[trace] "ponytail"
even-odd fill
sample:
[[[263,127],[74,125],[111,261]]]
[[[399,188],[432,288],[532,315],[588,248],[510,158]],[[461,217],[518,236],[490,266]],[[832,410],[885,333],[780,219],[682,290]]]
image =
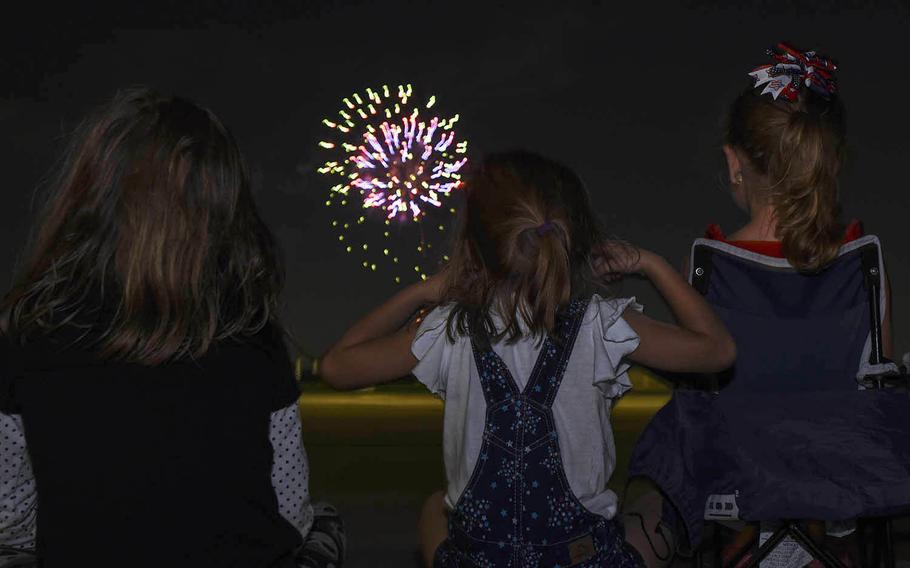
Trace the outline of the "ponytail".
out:
[[[480,168],[471,174],[467,186],[467,201],[460,231],[456,238],[447,272],[447,285],[443,300],[453,304],[448,321],[449,338],[483,330],[493,338],[514,341],[524,336],[553,334],[558,313],[576,296],[586,293],[592,280],[590,254],[600,239],[600,229],[591,209],[586,189],[576,174],[564,166],[528,152],[512,152],[488,156]],[[494,324],[493,313],[500,317],[501,325]]]
[[[569,302],[571,289],[571,278],[569,254],[571,243],[566,219],[547,217],[547,211],[539,203],[525,202],[517,205],[513,216],[503,224],[502,255],[503,273],[508,275],[504,282],[505,293],[498,296],[499,312],[505,315],[505,334],[512,340],[522,335],[518,319],[505,314],[517,314],[534,335],[544,332],[552,333],[555,327],[555,317],[560,308]]]
[[[727,143],[743,151],[748,158],[749,164],[766,182],[765,197],[773,209],[777,222],[777,235],[781,240],[783,253],[792,266],[803,272],[816,272],[824,268],[837,256],[843,237],[843,227],[838,220],[839,211],[837,179],[843,159],[845,137],[842,105],[837,98],[825,100],[811,92],[803,92],[796,101],[775,100],[756,94],[750,89],[739,96],[731,109],[727,131]]]
[[[771,180],[780,180],[773,193],[772,202],[775,210],[783,252],[793,266],[803,271],[814,272],[826,266],[836,257],[843,238],[843,226],[838,222],[837,175],[841,161],[839,145],[828,135],[823,115],[813,112],[792,112],[781,139],[779,159],[770,161],[768,174]]]

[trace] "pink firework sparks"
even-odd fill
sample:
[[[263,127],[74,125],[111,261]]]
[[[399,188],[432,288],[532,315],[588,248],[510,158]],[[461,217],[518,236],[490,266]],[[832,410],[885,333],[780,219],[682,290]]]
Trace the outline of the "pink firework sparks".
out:
[[[331,203],[339,195],[347,198],[352,190],[356,191],[363,209],[381,209],[386,218],[420,220],[428,207],[442,208],[448,195],[462,185],[460,171],[466,164],[467,141],[458,141],[454,126],[460,118],[457,114],[449,118],[434,117],[422,118],[421,109],[428,115],[436,101],[434,95],[422,106],[408,106],[413,94],[411,85],[399,85],[395,97],[385,84],[380,90],[366,89],[364,97],[358,93],[343,99],[344,107],[338,113],[340,120],[323,119],[323,124],[331,130],[332,136],[318,143],[321,147],[334,152],[333,158],[326,161],[318,172],[341,179],[332,187]]]
[[[431,257],[436,240],[447,227],[455,210],[454,201],[447,202],[463,184],[460,173],[467,162],[467,141],[459,139],[454,127],[459,120],[459,114],[445,117],[435,113],[436,96],[420,102],[414,97],[412,85],[400,85],[394,90],[385,85],[378,89],[370,88],[342,99],[343,105],[336,116],[322,120],[329,131],[318,144],[329,156],[317,171],[333,180],[326,203],[334,211],[332,223],[345,250],[362,257],[362,266],[375,272],[389,261],[398,283],[409,274],[426,278],[425,265],[434,263]],[[377,224],[382,228],[382,238],[369,228]]]

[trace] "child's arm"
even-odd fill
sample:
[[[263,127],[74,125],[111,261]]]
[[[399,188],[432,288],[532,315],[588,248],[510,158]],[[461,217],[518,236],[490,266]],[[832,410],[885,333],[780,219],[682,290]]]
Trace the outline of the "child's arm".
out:
[[[3,457],[4,464],[0,472],[0,548],[9,547],[25,552],[36,550],[37,493],[29,455],[27,449],[21,416],[10,414],[0,411],[0,453]],[[24,558],[14,554],[8,560],[13,561],[20,561]],[[4,565],[3,560],[7,560],[5,556],[0,559],[0,565]]]
[[[697,291],[686,282],[674,268],[661,257],[645,250],[640,250],[636,260],[619,267],[614,260],[608,272],[640,272],[648,277],[668,303],[679,325],[674,325],[654,320],[631,309],[625,311],[623,317],[639,336],[640,343],[637,349],[628,356],[630,360],[643,365],[672,372],[717,372],[728,368],[735,359],[736,350],[734,341],[711,307]]]
[[[413,370],[418,361],[410,351],[418,326],[414,324],[405,326],[411,315],[422,306],[437,302],[439,296],[440,278],[438,274],[424,282],[409,286],[389,299],[350,327],[340,340],[327,351],[320,363],[320,376],[330,385],[338,389],[356,389],[390,381],[403,377]]]

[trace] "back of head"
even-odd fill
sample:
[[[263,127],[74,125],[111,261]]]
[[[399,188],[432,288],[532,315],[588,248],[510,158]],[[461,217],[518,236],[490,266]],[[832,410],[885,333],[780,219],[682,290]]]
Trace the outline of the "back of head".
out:
[[[455,304],[449,319],[449,333],[469,334],[472,329],[483,329],[493,337],[515,340],[526,333],[537,335],[553,332],[557,313],[592,282],[590,257],[592,249],[600,240],[599,228],[591,208],[588,194],[580,178],[567,167],[532,153],[517,151],[487,156],[468,179],[466,207],[447,272],[448,286],[444,300]],[[501,317],[504,326],[497,328],[492,317],[495,312]]]
[[[30,257],[13,290],[5,297],[2,309],[3,329],[23,342],[68,324],[84,327],[103,355],[153,365],[178,357],[203,355],[214,340],[256,333],[273,317],[282,280],[272,237],[258,216],[251,194],[246,166],[233,137],[212,112],[182,98],[163,96],[145,88],[120,92],[78,128],[39,220]]]
[[[835,258],[843,237],[843,228],[838,219],[838,176],[844,157],[846,131],[843,105],[836,91],[802,87],[790,93],[791,98],[770,93],[768,87],[760,82],[739,95],[729,109],[725,136],[727,144],[745,155],[744,182],[753,199],[772,205],[784,254],[791,264],[802,271],[812,272],[822,269]],[[798,75],[793,81],[806,81],[806,75]]]

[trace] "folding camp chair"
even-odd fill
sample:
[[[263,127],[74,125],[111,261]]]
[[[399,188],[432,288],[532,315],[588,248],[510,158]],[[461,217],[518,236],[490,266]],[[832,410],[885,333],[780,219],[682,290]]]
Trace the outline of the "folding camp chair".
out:
[[[691,377],[700,389],[676,389],[670,402],[656,414],[641,436],[630,461],[630,477],[649,477],[680,512],[690,548],[697,550],[705,520],[782,521],[779,527],[753,555],[750,566],[755,566],[788,536],[827,566],[841,566],[835,557],[810,539],[799,526],[798,519],[844,520],[860,517],[884,517],[910,508],[910,424],[904,424],[910,409],[910,397],[884,388],[901,385],[898,367],[883,357],[881,338],[884,281],[880,243],[875,236],[866,236],[843,246],[833,264],[816,274],[798,273],[786,260],[762,255],[718,241],[699,239],[692,246],[690,282],[710,302],[737,342],[737,360],[731,370],[709,378]],[[884,564],[894,564],[889,547],[885,545]]]

